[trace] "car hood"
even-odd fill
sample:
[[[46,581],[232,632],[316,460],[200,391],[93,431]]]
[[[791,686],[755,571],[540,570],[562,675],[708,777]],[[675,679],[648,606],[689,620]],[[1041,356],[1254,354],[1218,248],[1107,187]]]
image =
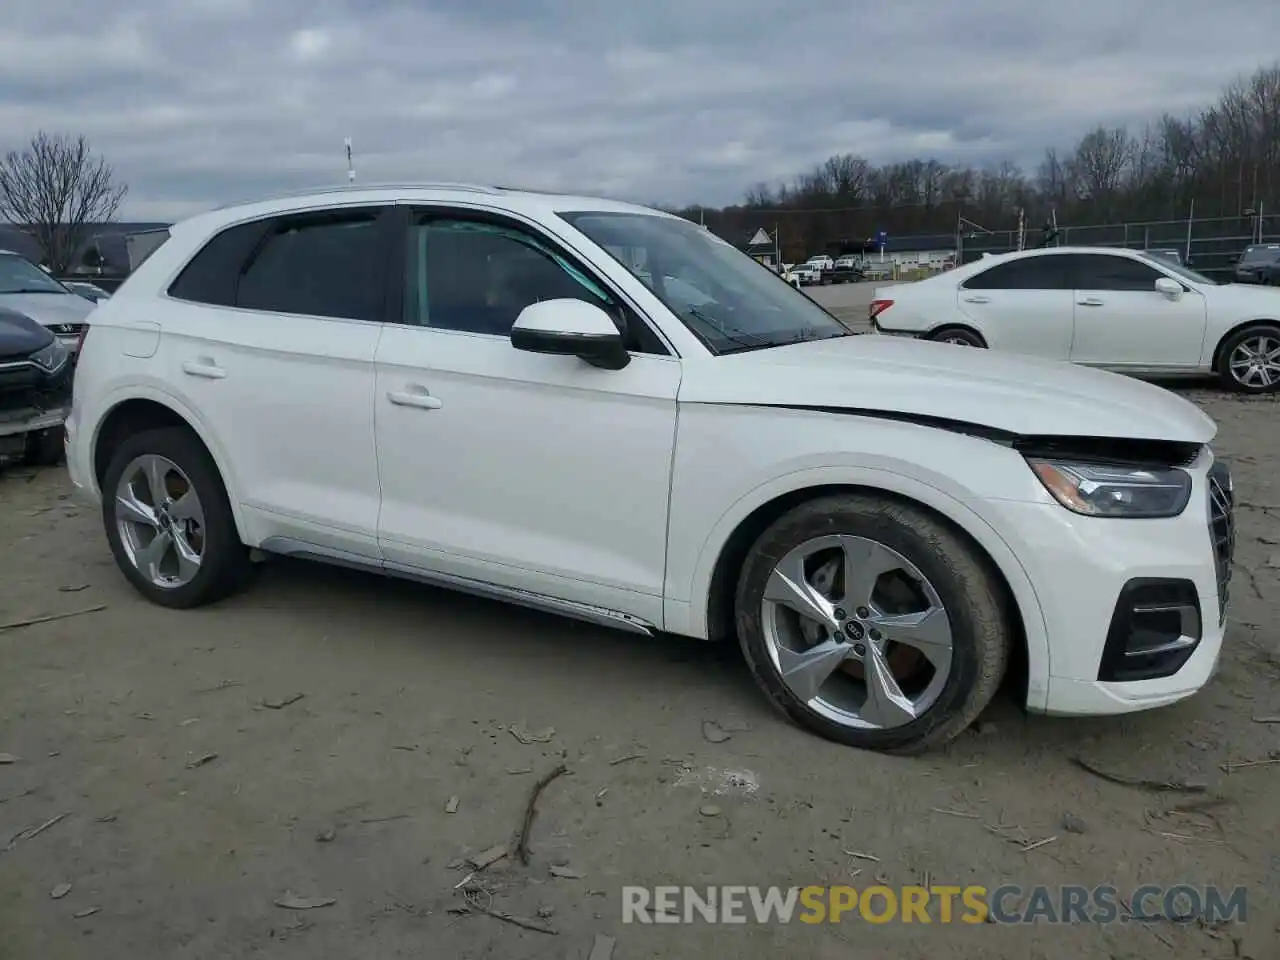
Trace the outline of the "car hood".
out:
[[[22,357],[26,357],[47,346],[54,340],[54,335],[47,329],[30,318],[20,313],[0,307],[0,360]]]
[[[26,315],[46,326],[69,323],[79,324],[87,322],[88,315],[94,310],[96,305],[91,301],[69,292],[65,294],[53,293],[23,294],[0,294],[0,308],[6,308]]]
[[[1147,439],[1208,443],[1218,431],[1215,422],[1191,403],[1170,391],[1126,377],[1061,362],[995,351],[891,337],[859,335],[728,354],[711,360],[712,376],[686,376],[680,395],[681,402],[834,408],[961,422],[1016,434]]]

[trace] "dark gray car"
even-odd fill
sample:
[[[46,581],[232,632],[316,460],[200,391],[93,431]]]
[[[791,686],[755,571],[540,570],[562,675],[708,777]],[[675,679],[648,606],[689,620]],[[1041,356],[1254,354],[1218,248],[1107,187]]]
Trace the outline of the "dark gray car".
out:
[[[1280,244],[1264,244],[1247,247],[1235,267],[1235,282],[1270,285],[1280,285]]]
[[[95,308],[95,303],[72,292],[23,256],[10,251],[0,250],[0,307],[23,314],[47,328],[72,352],[76,352],[89,321],[89,316]]]

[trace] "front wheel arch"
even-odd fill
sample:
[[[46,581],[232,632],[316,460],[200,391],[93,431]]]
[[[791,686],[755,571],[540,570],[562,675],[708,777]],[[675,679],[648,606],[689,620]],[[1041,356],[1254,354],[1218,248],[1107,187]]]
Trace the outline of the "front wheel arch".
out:
[[[1222,363],[1224,359],[1223,354],[1224,348],[1229,341],[1238,334],[1255,327],[1274,329],[1280,336],[1280,320],[1261,318],[1239,323],[1227,331],[1218,339],[1213,352],[1210,369],[1215,372],[1220,372]]]
[[[714,641],[736,638],[735,598],[739,575],[752,546],[763,532],[785,514],[806,502],[841,495],[872,495],[896,501],[925,513],[950,529],[969,546],[987,567],[1004,592],[1011,619],[1013,646],[1007,682],[1017,682],[1020,701],[1030,707],[1036,707],[1046,691],[1049,671],[1047,646],[1037,655],[1040,695],[1030,696],[1031,640],[1027,625],[1028,611],[1013,588],[1008,574],[983,543],[964,526],[930,504],[898,492],[866,484],[824,484],[799,488],[777,496],[758,506],[737,525],[721,547],[713,568],[706,597],[706,636]]]

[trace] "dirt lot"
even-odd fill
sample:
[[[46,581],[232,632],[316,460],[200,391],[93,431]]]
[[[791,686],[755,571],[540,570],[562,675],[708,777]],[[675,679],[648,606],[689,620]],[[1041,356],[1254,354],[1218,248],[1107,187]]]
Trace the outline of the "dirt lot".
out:
[[[702,957],[927,958],[1277,958],[1280,954],[1280,763],[1260,763],[1226,772],[1225,763],[1280,758],[1280,705],[1280,448],[1276,403],[1189,392],[1221,422],[1220,449],[1235,458],[1240,512],[1239,568],[1224,664],[1208,690],[1177,707],[1122,719],[1058,720],[1023,716],[1007,696],[947,751],[912,760],[859,754],[795,730],[766,707],[732,650],[671,638],[650,641],[401,583],[299,564],[271,563],[250,591],[219,607],[179,614],[142,603],[114,568],[95,512],[73,499],[63,470],[12,470],[0,479],[0,623],[93,608],[98,611],[0,632],[0,763],[0,957],[321,958],[325,957],[586,958],[598,933],[617,938],[614,959]],[[622,925],[622,884],[913,883],[927,876],[932,883],[1248,885],[1248,923],[1215,929],[1178,923],[1048,926],[869,925],[852,918],[837,926]],[[563,761],[570,771],[546,787],[532,829],[529,865],[507,858],[480,873],[482,907],[540,921],[556,933],[531,931],[482,913],[459,914],[466,856],[515,839],[533,782]],[[1071,764],[1078,755],[1109,771],[1166,782],[1201,778],[1208,792],[1188,795],[1115,785]],[[308,911],[276,906],[287,895],[335,901]],[[579,878],[551,876],[550,865],[567,865]]]

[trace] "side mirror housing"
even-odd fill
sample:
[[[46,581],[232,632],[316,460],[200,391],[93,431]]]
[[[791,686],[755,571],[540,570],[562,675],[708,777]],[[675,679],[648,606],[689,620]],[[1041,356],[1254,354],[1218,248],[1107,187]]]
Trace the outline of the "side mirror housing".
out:
[[[543,301],[532,304],[522,310],[512,328],[510,338],[515,349],[537,353],[578,357],[595,366],[612,370],[623,369],[631,361],[623,337],[613,319],[601,308],[585,301],[565,298]]]
[[[1166,277],[1160,277],[1155,280],[1155,290],[1170,299],[1179,299],[1184,291],[1182,285],[1172,278]]]

